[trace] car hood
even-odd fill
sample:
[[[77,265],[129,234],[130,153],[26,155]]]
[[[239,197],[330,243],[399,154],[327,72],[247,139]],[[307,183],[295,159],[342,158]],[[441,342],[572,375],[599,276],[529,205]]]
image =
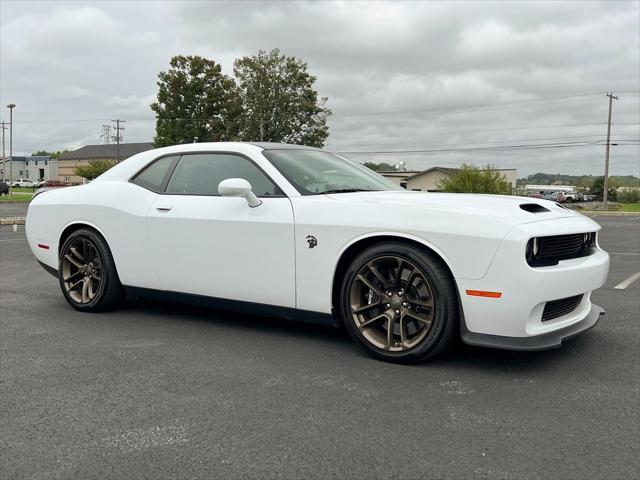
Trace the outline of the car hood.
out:
[[[398,208],[414,208],[422,210],[468,214],[486,217],[494,217],[503,221],[516,224],[570,217],[579,217],[581,214],[561,206],[553,201],[524,197],[501,195],[450,193],[438,193],[407,191],[386,191],[382,192],[363,192],[332,194],[326,195],[337,202],[362,202],[374,207],[392,206]]]

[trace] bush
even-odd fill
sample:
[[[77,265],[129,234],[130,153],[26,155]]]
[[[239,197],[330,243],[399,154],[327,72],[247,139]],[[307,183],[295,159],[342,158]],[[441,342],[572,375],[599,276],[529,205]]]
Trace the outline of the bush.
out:
[[[483,168],[471,165],[464,164],[457,172],[439,182],[438,188],[444,192],[461,193],[505,194],[512,194],[512,185],[504,179],[504,175],[495,169],[492,165],[488,165]]]
[[[640,189],[635,189],[631,190],[623,190],[617,192],[617,201],[624,203],[633,203],[640,202]]]
[[[96,178],[100,175],[108,170],[117,163],[113,161],[103,160],[89,160],[89,165],[83,166],[77,166],[74,170],[74,174],[84,178],[88,180],[92,180]]]

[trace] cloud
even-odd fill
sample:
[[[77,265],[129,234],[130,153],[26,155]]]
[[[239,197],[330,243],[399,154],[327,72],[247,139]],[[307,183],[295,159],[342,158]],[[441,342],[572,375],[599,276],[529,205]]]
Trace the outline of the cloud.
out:
[[[418,155],[381,154],[371,157],[379,161],[406,160],[410,168],[468,163],[516,166],[522,175],[538,171],[594,173],[601,172],[605,147],[593,145],[586,147],[512,150],[479,148],[503,145],[603,140],[607,113],[606,91],[622,92],[614,107],[614,138],[640,138],[640,34],[638,2],[334,2],[188,2],[2,3],[1,68],[2,99],[17,103],[15,146],[25,152],[84,142],[97,142],[101,124],[117,116],[127,119],[125,141],[149,141],[153,135],[153,114],[148,107],[156,92],[156,77],[174,54],[199,54],[217,60],[229,74],[235,57],[275,47],[307,61],[321,94],[329,96],[331,134],[328,146],[341,151],[431,150]],[[618,145],[612,152],[612,172],[639,174],[640,147]],[[362,161],[372,155],[354,155]]]

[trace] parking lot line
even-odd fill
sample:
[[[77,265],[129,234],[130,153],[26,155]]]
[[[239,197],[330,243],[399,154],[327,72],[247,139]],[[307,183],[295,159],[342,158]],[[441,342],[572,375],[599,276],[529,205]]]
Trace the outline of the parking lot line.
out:
[[[640,278],[640,272],[637,272],[619,284],[614,287],[614,289],[620,289],[624,290],[625,289],[634,282]]]

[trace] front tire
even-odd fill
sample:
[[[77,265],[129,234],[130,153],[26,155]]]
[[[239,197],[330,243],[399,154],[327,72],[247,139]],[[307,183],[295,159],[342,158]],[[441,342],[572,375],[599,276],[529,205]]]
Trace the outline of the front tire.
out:
[[[456,287],[452,276],[440,258],[421,249],[402,243],[389,242],[370,247],[355,258],[347,269],[341,288],[340,310],[347,329],[354,340],[361,344],[370,355],[385,361],[401,363],[419,363],[440,353],[449,345],[457,330],[458,320]]]
[[[88,229],[81,229],[72,233],[65,241],[60,251],[58,275],[63,295],[69,304],[77,310],[87,312],[97,312],[113,309],[119,306],[125,298],[125,292],[120,282],[110,250],[105,240],[95,231]]]

